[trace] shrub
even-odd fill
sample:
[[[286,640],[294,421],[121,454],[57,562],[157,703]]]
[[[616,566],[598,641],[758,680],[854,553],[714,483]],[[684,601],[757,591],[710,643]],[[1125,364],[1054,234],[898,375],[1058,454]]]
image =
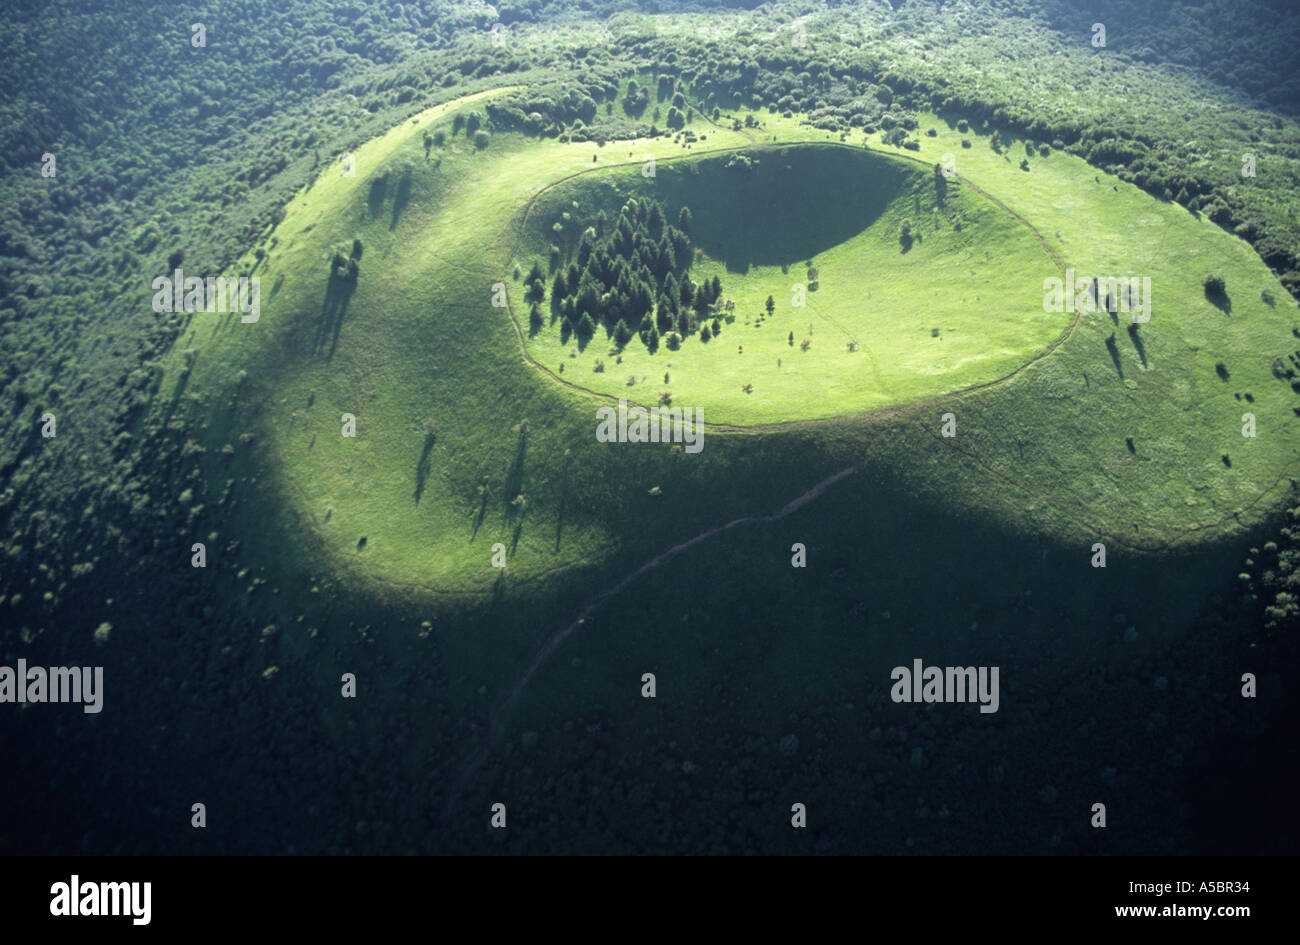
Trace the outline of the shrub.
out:
[[[1225,283],[1223,278],[1216,274],[1211,274],[1206,276],[1203,283],[1206,296],[1221,296],[1225,290]]]

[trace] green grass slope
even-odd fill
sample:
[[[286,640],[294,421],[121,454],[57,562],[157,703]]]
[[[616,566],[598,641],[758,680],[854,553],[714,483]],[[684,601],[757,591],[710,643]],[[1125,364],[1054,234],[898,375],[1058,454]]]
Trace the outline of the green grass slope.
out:
[[[943,120],[913,166],[842,148],[794,149],[795,142],[825,143],[825,135],[764,115],[762,167],[805,162],[800,193],[822,209],[811,221],[772,203],[762,181],[748,202],[713,178],[727,171],[711,156],[691,175],[692,148],[665,138],[598,147],[497,134],[482,151],[452,131],[451,114],[476,107],[469,98],[427,111],[357,151],[355,177],[328,172],[292,203],[264,249],[261,321],[197,313],[175,355],[169,410],[186,410],[201,423],[213,475],[270,504],[289,501],[310,535],[267,543],[373,587],[409,588],[418,595],[487,595],[500,581],[534,589],[563,577],[577,586],[737,516],[772,512],[838,467],[864,463],[869,480],[887,480],[924,505],[1084,549],[1098,538],[1146,552],[1214,541],[1259,522],[1297,471],[1296,395],[1272,364],[1298,347],[1296,306],[1243,241],[1065,155],[1029,159],[1029,172],[978,136],[970,150]],[[591,372],[542,333],[525,347],[526,311],[513,267],[527,267],[543,243],[532,219],[535,198],[599,201],[602,186],[646,187],[636,164],[650,154],[660,163],[653,188],[695,210],[704,274],[718,273],[738,312],[718,341]],[[675,455],[665,446],[617,446],[595,442],[595,409],[670,359],[675,401],[744,429],[711,431],[698,456]],[[1152,318],[1133,339],[1106,314],[1085,315],[1064,342],[1013,375],[965,393],[947,393],[1004,375],[1051,345],[1069,318],[1042,312],[1042,279],[1055,268],[1024,220],[1064,263],[1085,274],[1152,277]],[[780,307],[770,323],[745,325],[745,315],[785,280],[805,252],[815,255],[824,282],[797,321]],[[948,207],[963,229],[926,202],[932,165],[950,152],[961,181]],[[814,178],[828,166],[843,177],[862,167],[897,176],[878,199]],[[330,283],[329,259],[358,238],[365,247],[354,291]],[[751,134],[710,129],[699,149],[755,148]],[[1200,280],[1211,269],[1226,278],[1231,311],[1207,301]],[[907,214],[924,237],[910,252],[899,252],[896,221]],[[786,334],[813,321],[813,343],[808,352],[787,346]],[[505,282],[511,310],[492,307],[493,285]],[[941,413],[957,416],[957,437],[939,437]],[[1242,413],[1257,416],[1258,437],[1241,437]],[[498,543],[508,553],[508,577],[491,565]],[[450,137],[426,153],[422,136],[439,129]],[[356,437],[341,436],[344,413],[356,416]],[[222,446],[233,449],[235,466],[222,470]],[[786,228],[763,233],[764,213]],[[842,339],[854,335],[862,350],[847,352]]]

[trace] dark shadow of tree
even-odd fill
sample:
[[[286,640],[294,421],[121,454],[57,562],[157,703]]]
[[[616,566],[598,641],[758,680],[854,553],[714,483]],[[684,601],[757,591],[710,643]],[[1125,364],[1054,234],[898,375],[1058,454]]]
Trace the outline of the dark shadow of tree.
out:
[[[396,228],[401,215],[409,203],[412,186],[412,178],[409,170],[403,174],[396,187],[390,225],[390,231]]]
[[[387,174],[376,177],[371,181],[367,197],[367,206],[369,218],[374,219],[378,218],[387,196]]]
[[[425,437],[423,448],[416,469],[416,483],[414,495],[414,501],[417,506],[420,502],[425,488],[431,465],[431,453],[437,439],[436,433],[428,432]]]
[[[491,494],[491,489],[485,476],[478,488],[479,500],[479,506],[476,513],[472,527],[471,541],[476,537],[485,519],[488,502]]]
[[[514,457],[506,476],[503,495],[504,511],[507,521],[512,519],[518,514],[518,510],[513,504],[515,498],[523,492],[524,469],[527,445],[527,423],[520,423],[516,449]]]
[[[1112,332],[1105,342],[1106,346],[1111,358],[1115,369],[1121,380],[1124,378],[1121,361],[1116,342],[1114,333]]]
[[[340,276],[331,268],[330,274],[314,341],[313,352],[319,354],[328,342],[327,360],[332,359],[338,342],[344,317],[356,285],[355,281]]]
[[[1127,329],[1130,338],[1136,350],[1144,368],[1148,365],[1144,344],[1139,332],[1139,325],[1136,323],[1131,323]]]
[[[1232,310],[1232,303],[1226,289],[1215,290],[1207,289],[1205,294],[1207,299],[1214,305],[1227,315],[1230,315]]]

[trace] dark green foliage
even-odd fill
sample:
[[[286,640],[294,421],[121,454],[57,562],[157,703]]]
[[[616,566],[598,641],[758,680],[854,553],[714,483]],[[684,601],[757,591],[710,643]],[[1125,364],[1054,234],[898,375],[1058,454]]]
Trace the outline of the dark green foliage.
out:
[[[690,238],[683,230],[666,223],[663,209],[655,200],[631,198],[622,206],[612,223],[603,209],[583,231],[573,261],[566,269],[558,267],[552,282],[552,306],[565,315],[590,316],[594,327],[603,324],[621,347],[632,339],[631,323],[639,325],[637,335],[652,349],[662,333],[675,332],[684,338],[697,329],[696,313],[702,316],[721,291],[721,282],[716,276],[696,287],[687,274],[691,257]],[[683,206],[677,218],[689,225],[691,212]],[[525,281],[531,285],[541,268],[536,265]],[[622,324],[626,337],[621,337],[618,325]]]
[[[331,264],[331,278],[353,283],[358,279],[359,269],[358,256],[345,257],[341,251],[336,251]]]

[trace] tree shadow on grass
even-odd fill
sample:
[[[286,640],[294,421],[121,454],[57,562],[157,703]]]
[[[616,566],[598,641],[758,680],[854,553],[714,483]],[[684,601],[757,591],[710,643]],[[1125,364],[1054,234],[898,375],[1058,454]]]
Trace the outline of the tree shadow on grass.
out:
[[[503,496],[505,516],[509,519],[518,511],[513,504],[515,498],[523,492],[524,469],[527,445],[527,422],[519,424],[517,445],[515,455],[506,476]]]
[[[1121,361],[1116,342],[1114,333],[1112,332],[1105,342],[1107,350],[1110,355],[1115,369],[1121,380],[1124,379],[1124,375]]]
[[[1144,344],[1139,332],[1139,327],[1138,323],[1131,323],[1127,329],[1130,338],[1144,368],[1148,367],[1148,363]]]
[[[421,455],[416,468],[416,483],[414,495],[415,504],[419,505],[425,488],[431,465],[431,451],[436,442],[436,433],[427,433],[425,439]]]
[[[369,218],[374,219],[378,218],[387,196],[387,174],[376,177],[371,181],[367,197],[367,206]]]
[[[331,269],[313,346],[313,351],[319,354],[328,342],[327,360],[332,359],[340,336],[342,323],[356,285],[355,281],[340,276]]]
[[[1207,289],[1205,294],[1207,299],[1218,308],[1226,315],[1231,315],[1232,309],[1232,303],[1226,289],[1214,290]]]
[[[396,187],[390,225],[390,232],[396,228],[401,215],[409,203],[412,187],[411,173],[408,171],[403,174]]]
[[[475,515],[472,527],[471,541],[473,541],[481,527],[485,519],[487,507],[491,491],[485,476],[478,489],[479,497],[480,497],[479,506]]]

